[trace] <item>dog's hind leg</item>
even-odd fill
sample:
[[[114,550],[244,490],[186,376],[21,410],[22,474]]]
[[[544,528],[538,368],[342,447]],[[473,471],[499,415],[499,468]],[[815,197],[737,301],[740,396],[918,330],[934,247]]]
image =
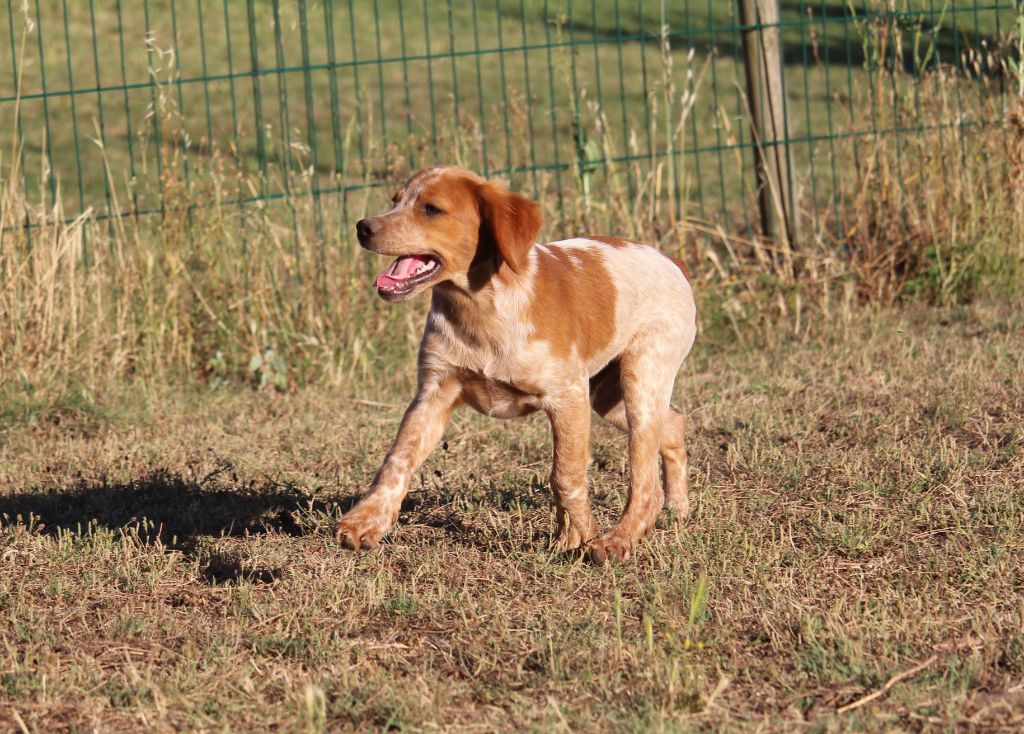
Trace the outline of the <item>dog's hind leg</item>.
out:
[[[688,480],[688,458],[686,446],[686,430],[685,417],[670,407],[663,428],[660,450],[664,483],[664,508],[681,518],[689,515]]]
[[[621,356],[619,362],[619,381],[628,434],[628,451],[630,471],[630,487],[625,510],[615,527],[591,543],[589,551],[592,560],[599,563],[609,560],[628,560],[633,547],[653,526],[658,513],[665,503],[665,497],[659,489],[657,457],[666,443],[670,453],[670,471],[678,471],[678,425],[671,424],[669,403],[675,376],[686,352],[676,344],[653,334],[647,338],[635,340]],[[670,431],[670,440],[666,441],[665,430]]]
[[[689,512],[688,487],[688,462],[686,446],[685,416],[670,407],[663,425],[659,452],[661,456],[664,496],[664,508],[684,518]],[[620,382],[622,374],[617,359],[591,379],[590,385],[592,406],[601,417],[624,432],[629,430]]]

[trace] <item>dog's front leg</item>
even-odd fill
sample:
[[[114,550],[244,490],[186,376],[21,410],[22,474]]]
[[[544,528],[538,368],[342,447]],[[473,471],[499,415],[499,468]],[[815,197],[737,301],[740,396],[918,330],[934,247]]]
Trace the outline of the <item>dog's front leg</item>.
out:
[[[370,488],[350,511],[339,520],[335,530],[336,537],[347,549],[368,549],[376,545],[380,539],[397,520],[401,503],[409,489],[410,479],[440,440],[445,426],[460,395],[461,387],[455,379],[422,381],[416,397],[407,409],[395,440],[378,471]]]
[[[550,480],[556,512],[557,533],[555,544],[560,550],[571,550],[583,546],[595,536],[597,527],[590,509],[586,480],[586,472],[589,456],[590,409],[587,387],[585,381],[579,389],[569,389],[561,393],[557,402],[548,407],[547,412],[552,425],[554,457]]]

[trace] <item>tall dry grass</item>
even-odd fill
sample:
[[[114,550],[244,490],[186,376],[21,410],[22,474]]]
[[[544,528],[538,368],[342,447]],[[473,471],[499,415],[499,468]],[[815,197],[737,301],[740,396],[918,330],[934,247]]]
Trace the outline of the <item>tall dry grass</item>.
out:
[[[246,381],[282,387],[311,380],[342,386],[352,381],[406,379],[386,367],[416,344],[423,305],[385,309],[371,288],[372,273],[380,264],[356,247],[350,225],[387,199],[377,188],[314,197],[308,177],[288,173],[291,199],[238,206],[229,202],[260,192],[262,182],[224,148],[199,159],[180,144],[181,120],[169,90],[161,89],[153,113],[161,116],[163,137],[155,144],[162,164],[162,215],[99,218],[90,210],[68,222],[42,191],[25,191],[18,166],[21,141],[14,132],[0,164],[0,383],[32,391],[74,380],[89,384],[108,379]],[[983,285],[1010,284],[1020,277],[1024,251],[1024,92],[1008,115],[998,108],[1004,97],[976,93],[979,86],[1014,83],[1011,52],[997,69],[979,55],[975,75],[969,78],[939,64],[918,79],[880,63],[866,71],[853,94],[859,107],[874,99],[880,127],[905,125],[910,119],[931,123],[915,134],[866,137],[838,151],[842,185],[826,203],[807,203],[801,214],[809,223],[792,267],[778,268],[769,242],[740,234],[728,223],[677,215],[671,203],[678,180],[685,202],[699,183],[684,156],[588,166],[586,159],[609,160],[622,143],[597,104],[582,104],[579,114],[585,151],[560,192],[551,175],[532,172],[547,219],[543,234],[552,237],[585,231],[621,234],[641,239],[690,260],[697,279],[705,337],[744,338],[780,329],[801,332],[811,310],[825,319],[850,314],[858,302],[924,298],[943,303],[971,298]],[[700,104],[706,63],[689,56],[687,69],[673,70],[668,52],[661,93],[653,96],[655,134],[684,150],[684,129],[695,104]],[[444,133],[456,161],[482,132],[468,118],[456,121]],[[958,125],[963,94],[986,109],[972,109],[972,118],[1000,120],[985,129]],[[903,42],[880,25],[862,30],[886,59],[888,44]],[[402,155],[393,155],[397,167],[380,178],[397,183],[405,173]],[[725,126],[726,142],[736,143],[736,129]],[[42,227],[23,228],[28,213]]]

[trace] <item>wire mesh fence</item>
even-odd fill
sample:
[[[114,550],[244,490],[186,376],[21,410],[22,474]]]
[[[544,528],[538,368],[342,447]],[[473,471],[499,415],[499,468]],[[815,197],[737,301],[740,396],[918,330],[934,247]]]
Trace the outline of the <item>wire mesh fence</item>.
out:
[[[881,139],[896,151],[897,180],[910,180],[935,145],[962,146],[964,138],[1001,124],[1023,90],[1019,68],[1022,4],[1011,0],[780,0],[778,22],[740,24],[737,3],[706,0],[670,3],[647,0],[502,0],[480,3],[463,0],[144,0],[130,3],[89,0],[7,0],[0,13],[0,111],[0,130],[5,132],[0,176],[24,196],[5,198],[5,223],[29,228],[86,214],[98,218],[164,214],[217,204],[245,211],[276,206],[284,213],[297,195],[316,200],[316,236],[326,237],[364,207],[370,192],[430,163],[457,162],[548,199],[559,222],[570,229],[612,196],[624,198],[636,216],[699,220],[709,227],[750,234],[758,230],[753,156],[760,143],[751,133],[742,48],[744,33],[777,28],[785,88],[787,135],[772,144],[786,145],[793,160],[800,216],[815,233],[840,227],[850,183],[866,173],[862,163]]]

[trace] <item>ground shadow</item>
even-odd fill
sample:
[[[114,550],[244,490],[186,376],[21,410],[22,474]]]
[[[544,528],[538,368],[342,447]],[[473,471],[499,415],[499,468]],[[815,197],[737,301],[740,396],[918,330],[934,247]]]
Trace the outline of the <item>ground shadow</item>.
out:
[[[276,532],[299,536],[312,531],[300,519],[315,513],[332,511],[325,504],[291,485],[252,485],[241,487],[219,485],[213,481],[189,479],[177,473],[157,471],[126,483],[108,482],[83,482],[68,489],[54,492],[28,492],[0,497],[0,517],[6,522],[23,523],[44,534],[54,534],[62,530],[82,535],[95,528],[130,531],[145,542],[156,543],[201,560],[201,571],[210,582],[241,581],[270,582],[280,575],[279,569],[248,569],[240,560],[219,551],[201,548],[201,540]]]
[[[534,527],[530,533],[522,535],[515,535],[507,530],[467,523],[460,513],[444,507],[439,507],[435,510],[411,516],[400,524],[425,526],[437,530],[443,531],[453,545],[486,553],[507,553],[514,547],[530,552],[544,552],[549,549],[552,538],[549,532],[542,527]]]
[[[526,534],[514,534],[510,528],[476,522],[472,518],[473,512],[465,507],[458,508],[452,498],[463,493],[458,489],[446,485],[442,490],[437,487],[412,492],[403,500],[398,525],[424,527],[443,532],[453,545],[490,553],[500,552],[506,553],[514,546],[529,551],[537,552],[548,550],[552,539],[548,527],[542,522]],[[511,487],[491,488],[475,500],[482,507],[488,507],[500,512],[510,512],[521,507],[532,512],[547,508],[550,503],[544,485],[533,485],[516,493]]]
[[[156,543],[200,562],[200,573],[211,583],[249,582],[270,584],[284,573],[279,568],[253,568],[236,555],[203,541],[275,532],[296,536],[322,532],[323,522],[310,523],[309,517],[336,517],[345,512],[359,499],[355,492],[328,503],[315,498],[295,486],[271,483],[243,485],[234,479],[221,483],[217,477],[196,480],[171,471],[155,471],[128,482],[82,481],[66,489],[48,492],[28,490],[0,497],[0,521],[31,526],[35,532],[51,535],[64,531],[83,536],[95,529],[127,531],[147,543]],[[538,550],[546,547],[551,539],[547,531],[537,527],[530,537],[516,537],[466,522],[462,514],[454,509],[450,498],[458,489],[431,489],[412,493],[403,500],[400,524],[422,525],[443,531],[455,544],[491,552],[516,543]],[[516,493],[509,488],[491,488],[480,501],[508,512],[516,503],[534,510],[544,494],[540,484]]]

